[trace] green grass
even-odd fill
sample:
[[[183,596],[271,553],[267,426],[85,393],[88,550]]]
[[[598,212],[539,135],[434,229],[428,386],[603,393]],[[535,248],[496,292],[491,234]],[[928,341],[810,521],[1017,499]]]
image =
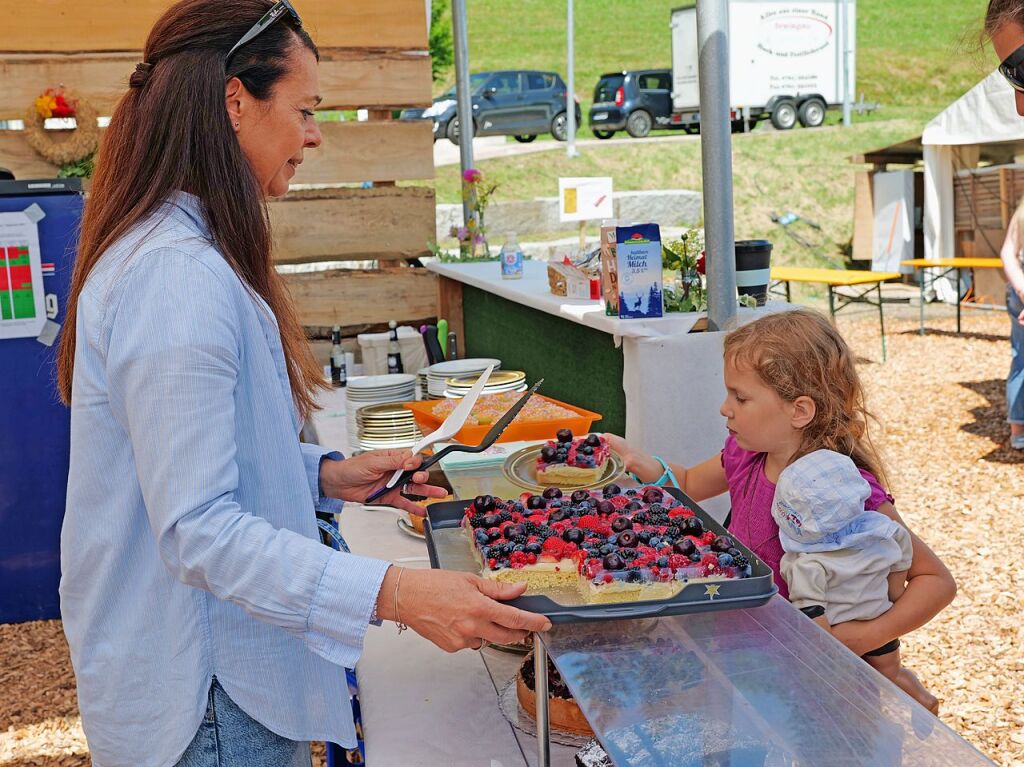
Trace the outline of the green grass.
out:
[[[853,176],[856,166],[849,164],[848,156],[916,135],[920,125],[908,119],[855,124],[850,130],[832,128],[734,136],[733,149],[735,229],[736,239],[768,238],[775,243],[776,264],[828,265],[847,249],[852,236]],[[561,150],[477,163],[487,177],[500,183],[497,200],[529,199],[536,196],[557,196],[558,176],[611,175],[617,190],[702,189],[700,142],[648,143],[638,140],[627,145],[587,147],[578,158],[570,159]],[[811,240],[816,247],[809,251],[793,241],[769,215],[795,211],[802,219],[820,225],[820,233],[801,222],[792,226],[793,232]],[[439,168],[436,184],[438,202],[459,201],[458,169]]]
[[[857,5],[857,87],[867,100],[881,102],[887,111],[916,106],[930,107],[935,113],[943,109],[991,71],[998,63],[990,49],[977,50],[987,0],[861,0]]]
[[[860,0],[857,4],[857,90],[866,100],[882,102],[887,112],[911,106],[942,108],[996,65],[991,51],[973,53],[988,0]],[[682,0],[577,0],[575,4],[575,89],[582,102],[589,103],[598,77],[605,72],[632,68],[671,67],[670,10],[686,3]],[[472,0],[467,4],[470,64],[472,72],[515,67],[554,70],[566,75],[566,2],[562,0]],[[437,93],[455,81],[453,70]]]
[[[990,48],[978,50],[978,37],[987,0],[860,0],[857,4],[857,94],[882,106],[870,116],[856,116],[853,129],[797,130],[787,133],[759,132],[733,138],[736,239],[766,237],[776,243],[776,263],[826,265],[841,258],[852,237],[854,169],[848,156],[919,135],[925,123],[986,75],[996,64]],[[478,163],[488,177],[501,184],[496,201],[556,195],[558,176],[611,175],[617,191],[679,188],[701,190],[700,143],[657,144],[634,141],[626,146],[588,147],[572,161],[560,150]],[[585,114],[599,74],[616,69],[671,65],[669,11],[683,0],[576,0],[576,88]],[[469,4],[470,69],[529,68],[565,71],[565,2],[546,0],[473,0]],[[789,230],[813,241],[811,250],[800,246],[769,215],[790,211],[821,226],[820,233],[799,222]],[[439,168],[436,183],[438,202],[458,202],[458,168]],[[839,115],[830,112],[829,123],[836,124]],[[590,138],[585,128],[579,138]]]

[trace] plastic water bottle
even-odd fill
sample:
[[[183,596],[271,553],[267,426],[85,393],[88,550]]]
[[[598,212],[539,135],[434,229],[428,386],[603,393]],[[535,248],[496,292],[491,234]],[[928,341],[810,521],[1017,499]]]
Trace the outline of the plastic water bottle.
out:
[[[501,268],[501,275],[503,279],[521,279],[523,272],[523,254],[514,232],[509,232],[500,252]]]

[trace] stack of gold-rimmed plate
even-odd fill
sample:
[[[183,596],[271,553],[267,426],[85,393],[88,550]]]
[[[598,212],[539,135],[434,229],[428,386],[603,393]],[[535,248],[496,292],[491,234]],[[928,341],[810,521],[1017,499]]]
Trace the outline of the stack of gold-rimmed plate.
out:
[[[447,379],[451,377],[480,376],[490,365],[496,370],[501,369],[501,361],[493,358],[465,358],[436,363],[430,366],[427,371],[428,383],[428,394],[435,398],[444,398],[447,385]]]
[[[418,399],[423,400],[432,398],[428,391],[429,381],[428,377],[429,367],[418,370],[417,379]]]
[[[493,371],[483,389],[481,394],[494,394],[509,391],[525,391],[527,387],[525,372],[511,370],[509,371]],[[445,398],[460,398],[466,395],[479,378],[478,374],[460,377],[453,377],[446,379]]]
[[[359,446],[365,450],[400,448],[410,447],[421,439],[422,435],[413,418],[412,412],[395,403],[384,403],[361,407],[356,414]]]
[[[357,420],[357,414],[360,409],[371,405],[410,401],[415,399],[416,379],[415,374],[389,374],[385,375],[349,377],[346,392],[347,426],[350,443],[354,449],[367,449],[360,444],[359,426]]]

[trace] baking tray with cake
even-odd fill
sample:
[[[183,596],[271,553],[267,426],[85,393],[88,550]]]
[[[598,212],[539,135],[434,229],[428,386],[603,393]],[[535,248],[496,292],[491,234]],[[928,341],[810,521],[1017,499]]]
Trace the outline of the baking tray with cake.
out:
[[[473,572],[500,581],[529,583],[525,594],[509,603],[516,607],[545,615],[555,624],[651,617],[761,606],[777,592],[771,570],[690,498],[676,488],[641,487],[624,489],[613,483],[599,489],[566,491],[551,486],[537,495],[526,491],[518,499],[504,500],[486,496],[431,505],[427,510],[426,541],[432,567]]]

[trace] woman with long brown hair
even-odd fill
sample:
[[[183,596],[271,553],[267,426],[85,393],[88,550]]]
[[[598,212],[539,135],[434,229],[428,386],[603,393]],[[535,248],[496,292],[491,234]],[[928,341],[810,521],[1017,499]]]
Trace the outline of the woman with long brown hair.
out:
[[[342,500],[363,500],[397,468],[415,469],[420,460],[405,451],[383,451],[352,458],[298,441],[300,425],[314,408],[321,377],[273,262],[265,198],[284,194],[305,152],[319,146],[317,49],[288,0],[182,0],[157,21],[104,137],[83,224],[59,360],[59,390],[71,407],[71,450],[67,508],[62,535],[61,611],[76,673],[80,709],[94,764],[127,766],[308,765],[310,739],[356,745],[343,667],[355,666],[368,624],[385,620],[411,628],[447,651],[518,640],[550,623],[495,601],[518,596],[524,586],[499,585],[468,574],[396,568],[389,563],[335,551],[318,543],[315,510],[340,512]],[[423,471],[415,476],[412,491],[436,496]],[[386,501],[414,509],[397,491]]]
[[[1007,308],[1011,323],[1011,365],[1007,380],[1007,417],[1010,427],[1010,447],[1024,451],[1024,200],[1022,200],[1010,223],[1001,252],[1001,256],[1007,281]],[[1014,90],[1017,111],[1024,117],[1024,0],[990,0],[985,23],[985,33],[990,36],[995,50],[1001,61],[1000,70]]]

